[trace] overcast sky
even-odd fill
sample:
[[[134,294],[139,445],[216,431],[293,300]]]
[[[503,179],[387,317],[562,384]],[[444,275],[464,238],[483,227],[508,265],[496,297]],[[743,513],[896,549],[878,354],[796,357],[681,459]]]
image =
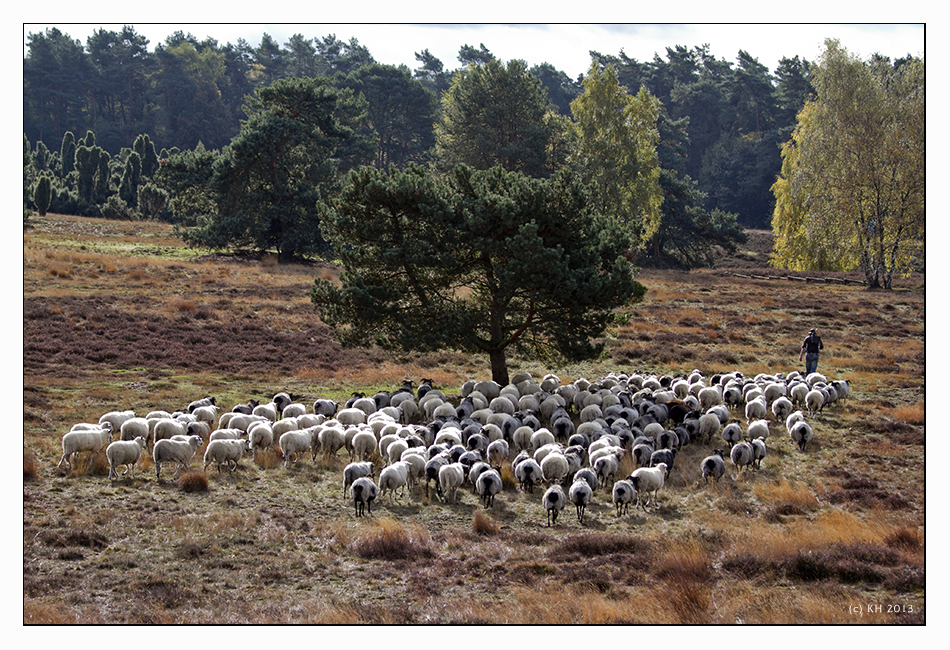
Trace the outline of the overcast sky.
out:
[[[650,61],[656,53],[665,58],[666,47],[709,45],[712,54],[735,64],[739,49],[748,52],[773,72],[781,58],[799,56],[814,61],[822,50],[825,37],[838,38],[844,47],[864,59],[877,52],[893,58],[924,54],[924,26],[920,24],[731,24],[715,23],[693,24],[468,24],[252,23],[165,23],[128,21],[138,33],[148,38],[150,51],[177,29],[201,39],[211,36],[221,44],[236,44],[241,37],[256,47],[265,31],[283,46],[293,34],[300,33],[306,38],[322,37],[332,33],[345,42],[354,36],[381,63],[419,67],[414,54],[427,48],[450,70],[459,67],[458,50],[465,43],[477,48],[482,44],[501,60],[520,58],[532,65],[548,62],[574,78],[588,70],[591,50],[616,56],[622,49],[627,56],[642,61]],[[40,32],[53,25],[85,44],[86,38],[98,28],[117,30],[124,24],[120,23],[23,23],[23,33]]]

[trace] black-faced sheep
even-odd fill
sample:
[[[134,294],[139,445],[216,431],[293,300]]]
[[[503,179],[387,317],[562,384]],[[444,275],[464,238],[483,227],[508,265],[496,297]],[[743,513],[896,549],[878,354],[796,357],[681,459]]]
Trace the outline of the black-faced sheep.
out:
[[[734,445],[730,453],[730,457],[740,474],[743,467],[752,465],[755,459],[755,453],[751,444],[747,441],[743,441]]]
[[[347,464],[344,470],[344,475],[343,494],[346,495],[348,487],[354,483],[358,478],[365,477],[372,477],[374,473],[374,467],[372,463],[367,461],[358,461]]]
[[[364,515],[364,508],[366,513],[371,514],[371,503],[377,496],[378,488],[368,475],[355,479],[351,487],[351,495],[354,501],[356,516],[360,517]]]
[[[574,479],[574,481],[569,489],[568,495],[570,500],[575,506],[579,523],[583,524],[584,514],[587,506],[590,502],[592,498],[593,492],[588,482],[584,478]]]
[[[800,451],[804,452],[808,442],[812,440],[814,436],[813,430],[811,426],[802,420],[794,423],[789,431],[791,440],[797,445]]]
[[[543,506],[546,512],[547,525],[552,526],[556,521],[557,516],[567,503],[567,498],[560,484],[556,483],[547,490],[543,496],[542,501]]]
[[[479,474],[475,484],[476,490],[486,508],[493,507],[495,495],[502,491],[503,483],[499,471],[494,468],[490,468],[483,471]]]
[[[713,477],[717,484],[719,480],[725,473],[725,463],[723,457],[723,450],[717,448],[712,455],[708,456],[701,461],[700,466],[704,481],[708,484],[708,478]]]
[[[615,482],[612,491],[612,500],[616,508],[618,517],[627,513],[629,504],[632,503],[636,495],[636,492],[629,480],[623,479]]]

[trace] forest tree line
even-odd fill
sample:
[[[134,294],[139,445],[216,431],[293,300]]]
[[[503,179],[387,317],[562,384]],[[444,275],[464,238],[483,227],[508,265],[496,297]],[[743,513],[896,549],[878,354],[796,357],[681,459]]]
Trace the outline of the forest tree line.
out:
[[[29,35],[24,68],[24,206],[69,214],[172,220],[185,240],[202,246],[277,248],[282,258],[317,252],[324,244],[316,210],[342,189],[347,172],[366,165],[381,170],[422,165],[445,177],[458,163],[485,170],[493,166],[543,179],[569,166],[599,187],[600,210],[631,226],[639,263],[689,267],[708,264],[713,246],[732,248],[744,239],[743,228],[767,228],[774,215],[789,214],[789,202],[776,206],[786,171],[781,163],[809,102],[819,102],[818,65],[784,57],[774,74],[741,49],[736,64],[710,56],[707,46],[666,48],[666,57],[647,62],[591,51],[591,69],[574,80],[547,63],[530,67],[522,60],[500,61],[484,46],[462,45],[457,56],[462,67],[450,71],[426,49],[416,53],[418,69],[378,63],[356,39],[292,37],[282,48],[266,33],[256,49],[240,39],[236,46],[177,32],[149,53],[147,40],[127,25],[119,33],[100,29],[83,44],[56,29]],[[910,56],[893,62],[877,54],[855,70],[875,71],[877,87],[885,90],[923,64]],[[829,268],[820,251],[795,264]],[[248,204],[250,183],[255,183],[271,197]],[[916,189],[898,210],[922,206]],[[277,168],[297,185],[291,190],[274,176]],[[272,156],[269,168],[254,170],[263,152]],[[297,214],[302,196],[315,205]],[[827,68],[834,43],[818,62]],[[923,98],[923,81],[911,83]],[[904,144],[917,136],[895,135]],[[268,210],[280,217],[261,219]]]
[[[297,33],[282,45],[265,33],[257,47],[242,39],[221,45],[213,38],[199,40],[189,33],[176,32],[150,50],[148,40],[129,25],[118,31],[99,29],[83,43],[54,28],[28,35],[24,69],[24,132],[31,143],[43,142],[48,150],[57,151],[67,130],[79,138],[94,131],[97,145],[114,159],[141,134],[148,134],[158,148],[188,150],[201,144],[208,150],[222,149],[239,131],[245,97],[281,78],[322,76],[353,86],[360,82],[349,75],[377,63],[369,49],[353,38],[346,42],[332,35],[310,38]],[[780,145],[789,139],[796,115],[812,91],[808,62],[797,57],[783,59],[773,72],[742,50],[734,63],[711,55],[707,46],[690,48],[676,45],[649,61],[591,51],[594,60],[615,66],[621,82],[633,95],[643,86],[660,101],[669,129],[676,132],[674,145],[683,148],[678,171],[697,181],[697,190],[705,194],[704,209],[735,213],[741,226],[767,229],[775,201],[768,190],[781,168]],[[433,140],[433,128],[441,109],[439,99],[459,69],[495,58],[485,46],[465,45],[459,49],[459,68],[452,69],[424,48],[417,52],[418,68],[403,71],[417,84],[400,117],[416,135],[390,152],[381,140],[374,161],[378,165],[428,161]],[[545,87],[552,110],[569,117],[571,103],[582,91],[582,75],[575,80],[546,62],[528,69]]]

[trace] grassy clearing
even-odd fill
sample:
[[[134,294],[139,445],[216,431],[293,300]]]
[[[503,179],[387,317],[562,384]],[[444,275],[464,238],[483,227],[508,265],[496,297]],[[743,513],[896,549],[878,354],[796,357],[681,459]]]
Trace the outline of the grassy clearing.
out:
[[[501,467],[505,488],[487,511],[467,485],[454,506],[418,489],[394,504],[374,504],[372,517],[357,519],[341,488],[345,454],[283,468],[278,451],[245,458],[234,473],[203,472],[194,460],[191,472],[156,480],[151,459],[142,457],[134,478],[109,482],[103,456],[83,459],[69,476],[57,468],[61,436],[74,422],[92,422],[109,409],[175,410],[204,395],[215,395],[224,407],[286,391],[301,402],[395,389],[406,379],[428,378],[452,395],[469,378],[487,378],[487,359],[451,351],[404,355],[339,348],[315,317],[308,295],[314,277],[333,277],[332,267],[288,264],[183,249],[164,226],[50,216],[24,233],[24,623],[480,623],[925,623],[924,362],[923,278],[912,277],[891,293],[723,277],[715,271],[644,271],[640,278],[650,291],[626,323],[609,332],[606,356],[596,362],[549,369],[534,361],[513,359],[512,371],[557,372],[564,382],[614,371],[771,373],[795,369],[801,340],[812,325],[821,328],[826,346],[820,370],[852,383],[852,397],[813,418],[817,441],[804,455],[791,446],[781,423],[774,423],[762,470],[737,475],[731,465],[721,484],[703,484],[697,465],[710,446],[684,447],[656,509],[617,516],[607,491],[597,490],[582,527],[569,510],[547,528],[538,488],[533,495],[518,491],[507,464]],[[900,611],[849,613],[850,602],[900,604]]]

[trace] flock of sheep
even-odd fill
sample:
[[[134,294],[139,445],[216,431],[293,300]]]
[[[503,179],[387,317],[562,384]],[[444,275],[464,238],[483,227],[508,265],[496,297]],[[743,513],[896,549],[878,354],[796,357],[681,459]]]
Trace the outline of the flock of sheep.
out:
[[[266,405],[253,400],[222,413],[212,397],[196,400],[179,412],[154,411],[141,418],[131,411],[105,413],[97,423],[76,424],[63,438],[60,465],[69,470],[77,453],[106,451],[110,480],[133,474],[139,459],[150,443],[157,480],[165,463],[187,471],[199,447],[204,446],[203,466],[234,472],[246,454],[256,455],[273,446],[279,447],[285,468],[305,457],[332,459],[345,450],[350,461],[343,470],[343,492],[351,498],[357,517],[371,512],[373,501],[394,501],[419,486],[428,497],[431,483],[442,502],[457,502],[459,489],[470,484],[487,509],[503,489],[502,463],[510,463],[512,475],[525,493],[547,485],[541,501],[549,526],[570,501],[581,523],[596,490],[612,484],[612,501],[620,517],[632,503],[645,510],[658,506],[657,497],[674,466],[678,449],[693,443],[724,443],[735,469],[757,468],[769,450],[766,443],[774,426],[783,426],[792,442],[803,452],[815,433],[805,419],[850,393],[847,380],[829,381],[817,372],[804,377],[798,372],[747,378],[736,372],[706,377],[696,370],[687,377],[613,373],[591,382],[583,378],[565,384],[553,373],[537,381],[528,373],[518,373],[506,387],[491,381],[468,381],[452,400],[425,379],[416,390],[408,380],[400,390],[367,396],[357,394],[342,407],[331,400],[317,399],[311,408],[280,392]],[[718,481],[726,472],[725,448],[718,448],[699,462],[702,479]],[[625,456],[637,467],[624,479],[615,477]]]

